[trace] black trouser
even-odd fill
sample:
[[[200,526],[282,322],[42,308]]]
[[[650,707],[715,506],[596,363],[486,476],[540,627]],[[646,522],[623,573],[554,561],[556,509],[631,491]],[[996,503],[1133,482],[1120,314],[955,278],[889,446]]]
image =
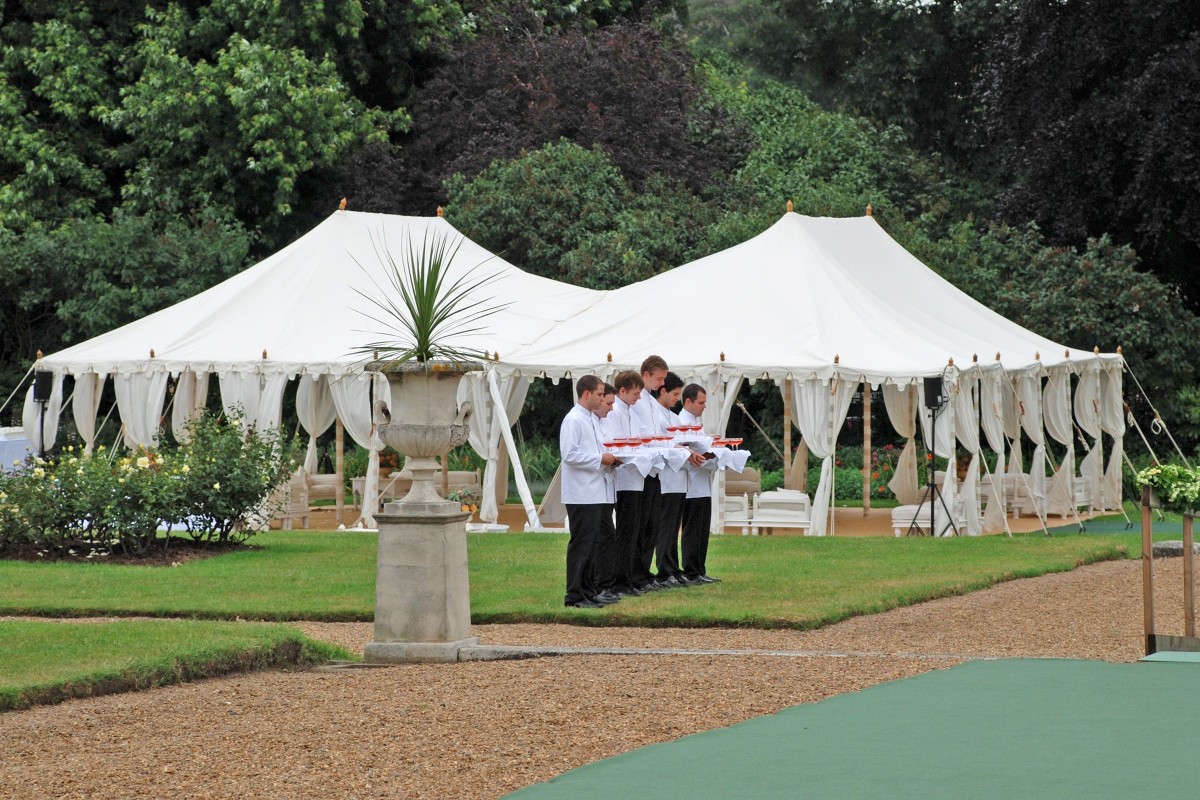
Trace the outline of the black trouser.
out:
[[[660,480],[656,477],[645,477],[637,540],[631,570],[631,576],[635,586],[642,586],[655,580],[651,570],[657,542],[657,532],[655,522],[655,517],[660,498]]]
[[[706,559],[710,535],[711,513],[711,497],[688,498],[683,503],[682,520],[682,538],[681,542],[683,575],[690,579],[707,574]]]
[[[679,561],[679,541],[680,521],[685,493],[661,493],[656,513],[657,544],[655,553],[656,557],[657,579],[661,581],[673,576],[678,576],[682,574]]]
[[[594,547],[593,570],[593,580],[594,592],[589,597],[606,590],[611,590],[616,584],[616,575],[620,553],[618,537],[613,522],[613,505],[606,503]]]
[[[616,515],[613,582],[611,586],[600,585],[601,589],[610,589],[622,590],[634,587],[633,566],[636,560],[637,546],[643,501],[643,492],[638,490],[616,492]]]
[[[607,504],[566,504],[570,530],[566,559],[566,592],[564,602],[569,603],[581,602],[595,596],[596,590],[594,579],[594,559],[596,542],[604,535],[605,519],[609,520],[607,527],[611,528],[611,507]]]

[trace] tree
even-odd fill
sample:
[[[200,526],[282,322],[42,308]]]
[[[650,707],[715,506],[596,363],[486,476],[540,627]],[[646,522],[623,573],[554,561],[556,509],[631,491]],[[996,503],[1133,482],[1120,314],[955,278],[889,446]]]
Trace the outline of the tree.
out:
[[[1107,233],[1117,241],[1131,241],[1147,267],[1164,280],[1181,284],[1191,308],[1200,308],[1200,277],[1192,267],[1200,256],[1200,222],[1189,209],[1200,190],[1200,109],[1194,100],[1200,92],[1200,5],[1182,0],[1156,2],[1074,0],[1058,3],[1020,2],[1014,20],[993,43],[977,89],[983,106],[986,144],[996,156],[996,172],[1010,176],[1000,202],[1000,216],[1012,222],[1035,219],[1051,241],[1078,245]]]
[[[638,187],[652,175],[664,175],[698,190],[737,163],[744,154],[744,138],[736,121],[715,104],[702,103],[692,59],[680,45],[649,26],[621,23],[586,34],[572,30],[544,33],[514,31],[484,36],[466,47],[417,92],[413,100],[414,130],[407,144],[410,158],[428,173],[427,183],[437,187],[453,173],[472,178],[496,160],[509,159],[562,138],[604,151],[628,181]]]

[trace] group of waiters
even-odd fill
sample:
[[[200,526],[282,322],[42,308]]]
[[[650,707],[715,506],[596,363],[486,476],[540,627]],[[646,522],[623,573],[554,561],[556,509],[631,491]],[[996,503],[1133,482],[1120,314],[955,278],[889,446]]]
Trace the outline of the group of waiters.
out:
[[[699,425],[708,397],[699,384],[685,385],[660,356],[649,356],[639,370],[618,372],[611,385],[591,374],[576,382],[577,403],[563,420],[560,433],[561,489],[569,520],[570,536],[567,553],[565,606],[598,609],[628,597],[654,591],[719,582],[706,572],[711,504],[711,476],[718,462],[711,455],[688,451],[643,475],[646,462],[606,453],[605,442],[666,434],[668,426]],[[682,402],[682,410],[677,414],[672,410]]]

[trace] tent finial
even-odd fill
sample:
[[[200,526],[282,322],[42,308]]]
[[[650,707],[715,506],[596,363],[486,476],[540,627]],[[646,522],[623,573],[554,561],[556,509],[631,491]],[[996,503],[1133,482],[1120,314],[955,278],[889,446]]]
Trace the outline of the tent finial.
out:
[[[262,352],[262,359],[267,361],[268,357],[268,351],[265,347]]]
[[[1098,356],[1100,351],[1098,346],[1094,346],[1093,351],[1094,355]]]
[[[1119,355],[1123,355],[1123,349],[1119,344],[1116,349],[1116,353]]]
[[[978,363],[978,356],[977,354],[973,354],[972,361],[972,363]]]
[[[995,356],[995,359],[998,363],[1001,359],[1001,354],[998,350]]]
[[[725,362],[726,358],[725,352],[721,351],[719,355],[719,358],[721,362]]]
[[[840,356],[839,354],[835,354],[834,359],[833,361],[835,365],[840,363]]]
[[[155,351],[154,348],[150,348],[149,353],[149,357],[152,359],[156,357]]]
[[[794,208],[793,200],[789,198],[786,203],[786,209],[787,213],[792,213]]]
[[[484,360],[486,361],[490,360],[490,351],[486,350],[485,350],[483,356],[484,354]]]
[[[36,354],[36,359],[40,361],[43,357],[43,351],[39,349]]]
[[[379,361],[379,354],[377,350],[373,351],[373,360]]]
[[[1035,360],[1041,361],[1040,360],[1040,351],[1035,351]]]
[[[872,204],[868,203],[865,209],[865,215],[869,217],[873,216],[873,208]]]
[[[1064,352],[1064,357],[1069,359],[1070,357],[1070,352],[1067,348]]]
[[[948,366],[954,366],[954,361],[953,357],[949,357],[948,362]]]
[[[343,197],[339,202],[338,211],[342,211],[346,210],[347,204],[347,198]]]
[[[500,356],[498,351],[497,351],[493,353],[493,361],[497,362],[500,360]]]
[[[443,207],[439,205],[436,210],[436,216],[440,218],[445,216],[444,215],[444,211]]]
[[[612,353],[608,351],[607,356],[607,363],[612,363],[613,359]]]

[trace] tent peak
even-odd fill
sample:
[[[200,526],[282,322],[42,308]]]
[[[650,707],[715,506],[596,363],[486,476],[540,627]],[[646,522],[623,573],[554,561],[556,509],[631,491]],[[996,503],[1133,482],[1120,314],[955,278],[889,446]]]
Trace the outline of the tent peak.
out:
[[[338,207],[338,211],[345,211],[347,206],[347,198],[343,197],[340,201]]]

